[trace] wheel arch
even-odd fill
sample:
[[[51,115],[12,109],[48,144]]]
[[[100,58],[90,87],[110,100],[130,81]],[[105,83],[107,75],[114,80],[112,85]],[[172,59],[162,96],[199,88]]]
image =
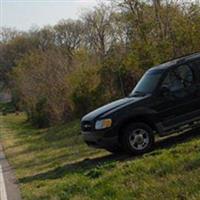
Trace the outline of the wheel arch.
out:
[[[119,140],[121,140],[121,136],[123,135],[123,130],[128,124],[135,123],[142,123],[146,124],[155,132],[159,132],[159,131],[156,125],[150,117],[151,116],[138,115],[137,116],[133,116],[126,119],[122,121],[120,125],[118,130],[119,130],[118,132],[119,136]]]

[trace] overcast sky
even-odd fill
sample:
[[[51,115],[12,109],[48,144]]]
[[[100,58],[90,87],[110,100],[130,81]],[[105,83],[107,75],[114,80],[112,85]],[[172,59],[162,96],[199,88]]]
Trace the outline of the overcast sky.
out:
[[[0,26],[14,27],[20,30],[27,30],[36,25],[40,27],[44,25],[53,25],[57,23],[61,19],[65,19],[69,18],[76,19],[79,17],[81,12],[85,10],[90,9],[96,5],[98,1],[94,0],[0,0],[1,2],[1,11],[0,9],[1,15]]]

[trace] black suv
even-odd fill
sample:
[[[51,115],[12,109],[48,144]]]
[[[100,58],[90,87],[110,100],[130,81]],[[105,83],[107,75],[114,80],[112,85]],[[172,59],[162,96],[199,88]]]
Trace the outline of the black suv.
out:
[[[86,143],[90,146],[107,149],[108,151],[115,152],[122,149],[130,153],[138,154],[147,152],[151,149],[154,143],[154,136],[157,132],[160,136],[164,136],[190,128],[198,125],[200,118],[200,53],[196,53],[191,55],[179,58],[162,64],[150,69],[146,72],[128,97],[110,103],[84,116],[81,121],[81,128],[83,137]]]

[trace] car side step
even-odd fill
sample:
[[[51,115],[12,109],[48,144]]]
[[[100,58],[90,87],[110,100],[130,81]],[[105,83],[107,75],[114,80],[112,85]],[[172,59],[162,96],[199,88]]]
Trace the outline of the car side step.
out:
[[[163,134],[159,136],[163,137],[174,133],[182,133],[192,130],[192,129],[200,127],[200,119],[199,121],[195,121],[188,124],[186,124],[177,128],[178,129],[172,129],[163,133]]]

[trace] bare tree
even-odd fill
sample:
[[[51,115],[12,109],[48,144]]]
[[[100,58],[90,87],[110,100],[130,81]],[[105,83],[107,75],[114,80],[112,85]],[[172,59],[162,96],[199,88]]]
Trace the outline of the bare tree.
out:
[[[48,26],[45,27],[38,31],[36,31],[35,36],[35,37],[38,42],[38,48],[44,51],[54,46],[55,38],[54,31],[52,27]]]
[[[22,34],[22,32],[20,32],[12,28],[2,27],[0,31],[0,42],[2,43],[6,43],[12,40],[16,37]]]
[[[69,62],[72,62],[72,60],[75,50],[76,50],[80,47],[83,35],[83,25],[81,21],[80,20],[74,21],[76,20],[62,20],[54,27],[56,40],[56,45],[60,47],[65,50],[65,52],[68,56]]]
[[[94,9],[96,10],[86,13],[83,17],[83,19],[85,23],[85,42],[90,49],[95,51],[100,57],[101,60],[103,60],[107,52],[115,39],[114,37],[113,30],[113,14],[112,7],[102,4],[99,5],[99,6]]]

